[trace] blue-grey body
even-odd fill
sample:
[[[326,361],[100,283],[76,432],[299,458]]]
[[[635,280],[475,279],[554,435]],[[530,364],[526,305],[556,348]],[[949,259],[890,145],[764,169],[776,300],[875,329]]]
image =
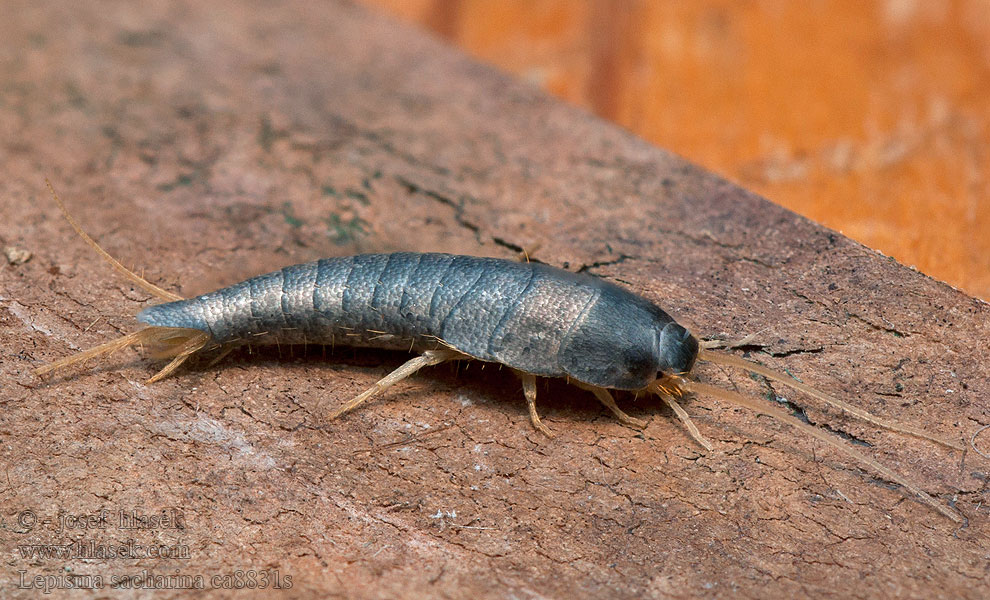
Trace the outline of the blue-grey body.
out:
[[[836,443],[820,431],[775,407],[765,406],[742,395],[686,379],[701,351],[698,340],[655,304],[624,289],[588,275],[574,274],[542,264],[442,254],[395,253],[326,259],[288,267],[191,299],[184,299],[141,278],[110,257],[71,219],[49,183],[50,192],[75,230],[121,273],[154,296],[174,301],[144,309],[137,318],[149,326],[35,369],[38,376],[134,345],[158,345],[161,357],[172,361],[147,381],[155,382],[175,371],[186,359],[213,344],[288,343],[342,344],[405,349],[419,353],[328,416],[331,421],[427,366],[467,357],[508,365],[519,374],[533,427],[551,436],[536,411],[536,376],[569,377],[591,391],[621,422],[641,429],[648,424],[619,409],[608,389],[645,390],[660,397],[676,413],[699,443],[712,449],[673,396],[702,391],[766,413],[828,443],[908,489],[957,523],[964,520],[913,484],[868,457]],[[893,424],[756,363],[703,350],[701,357],[716,363],[738,366],[809,394],[875,424],[962,450],[962,446],[932,436],[915,427]]]
[[[331,258],[287,267],[198,297],[149,307],[137,316],[147,325],[190,328],[206,332],[219,344],[311,343],[377,347],[418,351],[447,347],[479,360],[497,362],[536,376],[569,377],[588,384],[616,389],[641,389],[656,379],[659,372],[678,373],[690,371],[698,352],[698,341],[655,304],[620,287],[588,275],[570,273],[544,264],[445,254],[394,253]]]

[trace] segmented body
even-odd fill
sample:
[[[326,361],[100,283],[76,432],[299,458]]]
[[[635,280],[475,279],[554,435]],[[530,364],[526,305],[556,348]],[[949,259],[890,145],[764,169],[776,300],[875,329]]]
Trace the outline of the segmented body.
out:
[[[655,304],[622,288],[590,276],[571,273],[542,264],[443,254],[396,253],[333,258],[293,266],[191,299],[184,299],[151,283],[121,265],[78,227],[48,182],[52,196],[78,234],[129,280],[167,303],[144,309],[137,318],[149,326],[35,369],[39,376],[128,347],[148,344],[159,348],[159,356],[173,360],[147,381],[158,381],[176,370],[186,359],[213,344],[264,343],[345,343],[351,345],[409,349],[420,353],[327,416],[332,421],[424,367],[465,357],[506,364],[520,376],[532,426],[551,436],[536,411],[536,376],[568,377],[592,392],[622,423],[641,428],[647,423],[624,413],[616,404],[608,389],[642,390],[659,396],[680,418],[696,440],[710,451],[711,447],[673,396],[700,391],[770,415],[828,444],[906,488],[951,519],[960,523],[963,518],[900,475],[787,413],[737,393],[687,379],[697,358],[720,364],[738,366],[801,391],[877,425],[961,450],[963,446],[931,435],[916,427],[893,423],[757,363],[700,349],[699,341]]]
[[[208,333],[217,343],[313,343],[379,347],[418,351],[447,347],[480,360],[497,362],[536,376],[570,377],[586,383],[617,389],[640,389],[656,379],[658,369],[688,372],[697,354],[697,342],[663,310],[641,297],[598,278],[564,271],[544,264],[445,254],[394,253],[331,258],[288,267],[194,298],[153,306],[141,312],[137,318],[148,325],[198,329]],[[674,338],[684,348],[678,364],[658,365],[656,358],[665,329],[668,343]]]

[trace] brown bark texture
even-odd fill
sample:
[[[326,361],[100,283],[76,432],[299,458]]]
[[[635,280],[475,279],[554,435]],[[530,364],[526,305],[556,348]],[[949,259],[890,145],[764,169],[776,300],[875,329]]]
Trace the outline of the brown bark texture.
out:
[[[422,372],[356,412],[328,424],[322,417],[408,358],[401,353],[342,348],[259,348],[195,362],[161,383],[144,384],[161,364],[132,349],[41,382],[31,369],[137,329],[133,315],[154,300],[118,276],[61,219],[43,184],[47,175],[83,225],[109,252],[162,286],[188,297],[290,264],[327,256],[401,249],[512,257],[527,249],[544,262],[605,277],[657,301],[699,336],[735,339],[755,333],[749,356],[879,414],[967,443],[989,418],[988,306],[739,188],[592,116],[465,57],[428,36],[344,2],[219,2],[8,3],[0,28],[0,244],[6,251],[0,274],[0,597],[32,597],[42,586],[88,588],[73,597],[121,596],[134,586],[156,598],[184,597],[191,582],[227,595],[302,597],[638,598],[643,597],[986,597],[988,576],[986,487],[990,460],[877,429],[781,387],[730,369],[699,364],[698,379],[781,404],[900,472],[969,518],[961,528],[905,492],[825,446],[765,417],[700,396],[685,405],[716,450],[704,452],[658,401],[620,393],[618,404],[649,423],[643,432],[620,425],[591,395],[559,381],[540,381],[538,407],[556,436],[548,439],[530,426],[518,378],[493,364],[444,365]]]

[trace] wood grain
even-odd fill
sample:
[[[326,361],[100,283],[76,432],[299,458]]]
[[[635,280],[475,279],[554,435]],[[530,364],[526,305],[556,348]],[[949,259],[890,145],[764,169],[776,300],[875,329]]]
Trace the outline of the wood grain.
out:
[[[427,370],[355,413],[327,424],[325,407],[343,404],[409,356],[343,348],[276,348],[237,353],[212,366],[207,358],[156,384],[143,383],[161,364],[134,351],[42,383],[30,369],[137,328],[133,316],[152,299],[119,278],[72,232],[46,196],[47,175],[83,225],[107,250],[167,288],[188,296],[292,263],[361,251],[434,250],[509,257],[528,247],[552,265],[599,274],[657,301],[700,335],[735,338],[755,332],[751,356],[886,417],[917,424],[938,435],[966,440],[988,422],[990,308],[615,127],[473,60],[417,30],[377,16],[350,2],[133,2],[94,4],[19,2],[0,22],[0,165],[0,244],[34,254],[28,262],[0,263],[0,596],[34,598],[48,577],[104,577],[96,595],[113,595],[112,576],[134,587],[152,575],[199,576],[231,597],[237,572],[292,582],[281,597],[411,598],[602,597],[986,597],[989,462],[864,425],[763,381],[708,365],[697,370],[701,380],[788,405],[815,425],[829,427],[970,518],[964,529],[830,450],[765,418],[699,396],[684,403],[716,451],[704,453],[661,405],[623,394],[618,405],[650,425],[642,432],[619,425],[592,396],[558,381],[539,383],[539,407],[553,440],[531,429],[519,381],[505,369],[473,363]],[[177,557],[32,557],[29,544],[88,543],[117,547],[130,543],[186,550]],[[59,517],[97,515],[181,513],[181,527],[79,527],[59,532]],[[189,597],[196,593],[171,586],[142,595]]]
[[[373,5],[428,27],[472,54],[523,77],[810,218],[982,299],[990,299],[990,81],[990,5],[982,0],[773,2],[701,1],[693,2],[573,1],[364,0]]]

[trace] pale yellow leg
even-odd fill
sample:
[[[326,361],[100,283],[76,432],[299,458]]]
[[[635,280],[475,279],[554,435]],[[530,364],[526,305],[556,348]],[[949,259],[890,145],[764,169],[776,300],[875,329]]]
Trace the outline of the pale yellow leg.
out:
[[[601,403],[610,410],[617,419],[623,424],[642,429],[646,427],[647,423],[645,420],[638,419],[629,415],[620,409],[615,402],[608,389],[572,381],[573,384],[581,388],[592,392]]]
[[[688,430],[695,440],[709,451],[713,451],[713,446],[700,432],[691,419],[689,415],[676,401],[670,394],[655,390],[664,402],[672,409]]]
[[[374,396],[415,373],[423,367],[434,365],[450,360],[465,357],[460,353],[449,350],[429,350],[405,363],[374,384],[373,386],[330,414],[327,420],[332,420],[356,408]]]
[[[599,399],[599,401],[605,406],[610,409],[613,414],[621,423],[637,428],[642,429],[647,426],[647,421],[639,419],[627,414],[618,407],[610,393],[607,389],[591,386],[581,386],[589,390]]]
[[[536,381],[535,376],[526,373],[518,372],[522,380],[523,388],[527,403],[532,426],[549,437],[555,437],[550,429],[542,423],[536,409],[535,403],[536,397]]]

